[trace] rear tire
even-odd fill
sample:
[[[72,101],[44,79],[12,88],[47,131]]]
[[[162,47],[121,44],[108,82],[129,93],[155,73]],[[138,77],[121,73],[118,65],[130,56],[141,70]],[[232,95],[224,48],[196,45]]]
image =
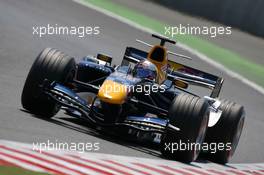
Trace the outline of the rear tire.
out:
[[[49,118],[55,115],[58,111],[60,107],[53,101],[49,100],[41,91],[40,87],[45,79],[47,79],[50,81],[56,81],[61,83],[65,83],[73,79],[75,72],[76,67],[74,59],[59,51],[55,49],[50,48],[46,48],[38,55],[31,68],[26,79],[22,93],[21,101],[24,108],[34,114],[39,115],[43,117]]]
[[[226,149],[222,150],[217,149],[215,153],[208,152],[205,152],[206,159],[210,160],[214,162],[224,164],[228,162],[234,153],[238,144],[242,131],[245,119],[245,114],[244,107],[240,105],[230,101],[226,100],[221,100],[222,103],[219,109],[223,111],[221,117],[217,123],[213,127],[209,127],[208,130],[206,137],[206,141],[205,142],[209,144],[213,143],[220,144],[224,144]],[[227,143],[230,146],[226,147]]]
[[[196,144],[201,147],[205,137],[208,124],[209,116],[209,106],[208,102],[204,99],[187,94],[179,94],[175,99],[169,111],[169,123],[174,126],[180,128],[180,131],[170,130],[172,129],[167,129],[166,133],[162,136],[161,143],[161,153],[167,158],[174,159],[188,163],[194,161],[198,156],[200,151],[199,146],[197,150],[195,148],[180,150],[179,147],[181,143],[189,144]],[[173,144],[178,146],[179,148],[172,151]],[[170,143],[170,150],[165,147]]]

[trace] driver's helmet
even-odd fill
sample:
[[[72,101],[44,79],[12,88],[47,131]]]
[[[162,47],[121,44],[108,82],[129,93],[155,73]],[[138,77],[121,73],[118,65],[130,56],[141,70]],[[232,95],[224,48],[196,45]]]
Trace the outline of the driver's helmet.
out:
[[[147,79],[155,81],[157,80],[157,67],[151,62],[147,60],[141,60],[140,62],[135,65],[133,72],[133,76],[135,77]]]

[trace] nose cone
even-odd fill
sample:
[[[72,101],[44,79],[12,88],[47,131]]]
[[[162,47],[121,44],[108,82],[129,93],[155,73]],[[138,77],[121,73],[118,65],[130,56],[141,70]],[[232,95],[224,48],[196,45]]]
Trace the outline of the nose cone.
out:
[[[103,101],[104,102],[112,104],[122,104],[125,102],[127,95],[127,88],[125,85],[115,82],[111,80],[105,80],[101,87],[100,88],[98,94],[99,99]]]

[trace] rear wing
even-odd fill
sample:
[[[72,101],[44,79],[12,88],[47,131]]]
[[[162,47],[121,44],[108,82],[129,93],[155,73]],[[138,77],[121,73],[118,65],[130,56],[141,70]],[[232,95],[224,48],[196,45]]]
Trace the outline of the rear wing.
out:
[[[216,76],[188,66],[169,60],[168,61],[168,78],[171,79],[179,79],[188,83],[191,84],[203,87],[208,88],[212,90],[210,97],[215,98],[216,98],[219,96],[224,80],[223,78]]]

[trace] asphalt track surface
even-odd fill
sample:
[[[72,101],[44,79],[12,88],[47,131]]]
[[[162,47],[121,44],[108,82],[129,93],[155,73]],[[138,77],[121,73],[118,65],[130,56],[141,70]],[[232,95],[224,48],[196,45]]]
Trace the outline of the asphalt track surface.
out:
[[[135,39],[137,38],[154,43],[156,40],[152,39],[148,34],[140,31],[109,17],[69,0],[49,0],[45,1],[37,0],[0,0],[0,139],[10,140],[31,143],[52,141],[57,142],[84,142],[100,143],[100,152],[111,154],[152,158],[160,158],[159,152],[141,145],[121,140],[115,137],[101,135],[74,119],[68,117],[61,112],[56,117],[49,121],[43,120],[21,110],[20,97],[24,81],[34,59],[41,50],[46,47],[55,47],[73,56],[78,59],[85,55],[100,52],[111,54],[114,58],[115,63],[120,62],[126,46],[135,46],[147,49],[143,46],[136,44]],[[193,55],[193,61],[181,61],[207,71],[212,72],[225,78],[225,83],[223,88],[222,97],[230,99],[244,105],[247,113],[247,118],[245,126],[238,149],[232,161],[237,163],[240,162],[246,163],[253,162],[264,162],[264,119],[263,115],[264,109],[264,96],[253,89],[217,70]],[[32,34],[33,30],[33,26],[43,25],[54,24],[70,26],[100,26],[100,35],[81,38],[74,36],[59,35],[55,36],[48,36],[41,38]],[[178,49],[179,52],[191,56],[191,53]],[[170,48],[174,51],[178,48]]]

